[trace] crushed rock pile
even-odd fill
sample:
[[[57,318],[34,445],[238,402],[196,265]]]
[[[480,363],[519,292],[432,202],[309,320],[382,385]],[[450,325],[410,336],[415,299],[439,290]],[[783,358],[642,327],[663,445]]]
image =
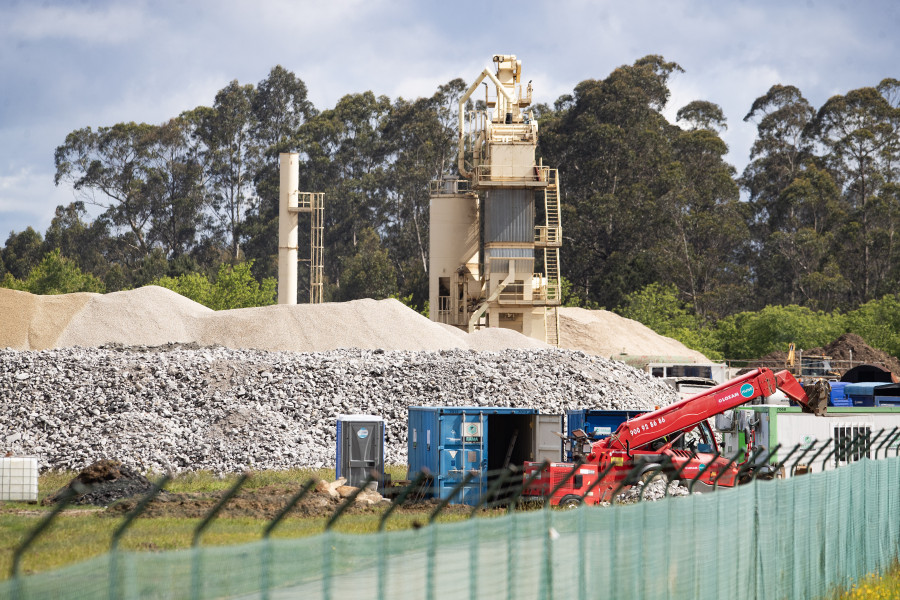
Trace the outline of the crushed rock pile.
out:
[[[621,493],[616,498],[616,503],[627,504],[636,503],[642,501],[658,501],[667,497],[686,496],[690,495],[690,491],[685,482],[676,480],[671,482],[661,478],[655,478],[648,483],[640,482]]]
[[[41,468],[77,469],[111,456],[140,471],[209,469],[217,472],[333,465],[335,458],[335,425],[338,414],[377,414],[386,418],[386,461],[390,464],[405,464],[408,405],[532,407],[546,414],[562,414],[569,408],[647,409],[672,402],[677,396],[667,385],[623,363],[572,351],[536,349],[479,352],[455,349],[435,352],[344,350],[316,353],[295,353],[171,346],[158,348],[140,347],[65,348],[41,351],[0,350],[0,450],[39,456]]]

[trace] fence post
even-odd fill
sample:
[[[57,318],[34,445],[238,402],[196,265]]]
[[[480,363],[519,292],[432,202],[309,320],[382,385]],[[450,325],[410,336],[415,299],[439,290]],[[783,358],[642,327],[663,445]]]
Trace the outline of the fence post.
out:
[[[774,467],[775,471],[783,467],[793,454],[797,452],[802,446],[802,442],[795,445],[787,454],[783,459],[775,463]],[[770,452],[769,460],[771,457],[772,453]]]
[[[719,480],[737,460],[743,453],[743,449],[739,449],[734,455],[716,475],[711,485],[716,491]],[[738,485],[737,480],[740,471],[735,474],[735,478],[733,484],[734,488]],[[692,480],[691,487],[692,492],[693,483],[700,477],[700,473],[697,474],[699,475]],[[749,458],[748,456],[748,460],[752,459],[753,455],[752,452]]]
[[[387,563],[387,551],[386,544],[388,539],[384,532],[387,520],[396,508],[403,504],[407,497],[413,490],[417,489],[430,474],[428,470],[423,468],[412,482],[406,486],[402,488],[382,515],[378,523],[377,531],[380,536],[381,550],[378,555],[378,571],[377,575],[378,595],[379,600],[386,598]]]
[[[544,510],[546,530],[544,537],[544,567],[542,571],[541,584],[542,598],[552,598],[553,586],[552,549],[551,544],[556,534],[552,526],[552,521],[551,500],[554,494],[573,477],[578,470],[584,463],[583,459],[579,458],[558,484],[549,491],[544,501]]]
[[[270,579],[271,553],[270,535],[287,514],[309,493],[316,484],[315,479],[310,479],[292,496],[284,507],[279,512],[268,524],[264,530],[263,535],[264,542],[261,569],[261,578],[262,596],[263,600],[268,600],[269,596]]]
[[[882,447],[886,445],[900,428],[900,427],[894,427],[894,429],[889,433],[885,437],[881,444],[877,447],[875,454],[876,461],[879,453]],[[885,451],[885,455],[888,453]]]
[[[612,463],[605,469],[599,473],[596,479],[588,488],[582,496],[582,502],[584,503],[588,495],[596,488],[601,484],[604,478],[612,469],[614,465]],[[602,496],[600,498],[602,501]]]
[[[673,474],[672,481],[679,481],[679,486],[681,479],[681,475],[686,467],[697,457],[698,453],[697,451],[692,451],[691,455],[683,462],[681,466],[676,469]],[[667,498],[669,490],[669,486],[667,486],[665,495]]]
[[[485,493],[473,507],[470,512],[469,518],[474,517],[476,512],[483,506],[490,508],[489,501],[492,496],[499,496],[500,487],[511,477],[509,476],[516,474],[516,466],[508,466],[510,467],[498,469],[499,475],[486,491]]]
[[[707,464],[702,466],[703,467],[698,467],[698,473],[692,478],[690,483],[688,487],[689,490],[689,494],[693,494],[693,488],[695,484],[708,467],[716,461],[722,454],[717,450],[713,456]],[[728,467],[739,456],[741,451],[730,461]]]
[[[673,466],[672,465],[671,457],[665,456],[664,458],[658,466],[653,468],[650,472],[652,474],[648,480],[644,481],[638,497],[638,503],[642,502],[644,493],[646,489],[658,473],[662,472],[667,467]],[[667,494],[669,482],[666,476],[664,490],[664,498]]]
[[[385,512],[381,516],[377,529],[379,531],[383,530],[389,517],[405,500],[410,493],[419,486],[420,486],[428,474],[425,470],[419,472],[416,478],[408,485],[403,488]]]
[[[823,446],[810,458],[810,472],[812,472],[812,468],[819,455],[823,452],[832,444],[833,440],[832,438],[828,438]]]
[[[336,510],[326,522],[323,538],[323,543],[327,546],[331,538],[330,532],[332,527],[334,526],[348,507],[354,503],[359,494],[378,478],[378,474],[372,470],[367,477],[363,484],[355,489]],[[333,559],[333,553],[330,548],[323,548],[323,597],[327,600],[331,599],[331,574]]]
[[[53,521],[75,497],[90,490],[75,479],[57,502],[52,511],[48,514],[28,533],[23,541],[17,546],[13,552],[10,575],[13,580],[13,600],[17,599],[21,593],[20,568],[22,556],[25,552],[49,526]]]
[[[242,485],[246,482],[250,475],[244,471],[239,477],[233,486],[229,488],[216,505],[210,510],[197,527],[194,532],[192,543],[192,590],[191,597],[195,599],[199,598],[200,594],[200,555],[198,546],[203,532],[215,518],[229,500],[235,496]]]
[[[120,538],[131,525],[136,518],[146,510],[152,500],[159,494],[172,477],[171,473],[166,473],[160,480],[156,482],[150,490],[129,513],[127,513],[122,522],[112,535],[110,546],[109,591],[110,600],[113,600],[118,597],[118,546]]]
[[[764,465],[770,461],[771,459],[780,448],[782,444],[776,444],[767,454],[761,462]],[[758,476],[760,469],[754,469],[752,475],[751,481],[755,482]],[[792,452],[788,456],[794,452],[799,446],[799,443]]]
[[[827,463],[830,459],[832,455],[833,455],[840,450],[842,451],[845,448],[849,446],[849,440],[843,444],[839,445],[836,441],[834,447],[826,456],[823,460],[822,465],[822,470],[825,471],[825,467]]]
[[[519,500],[525,491],[533,482],[539,476],[549,467],[550,463],[546,458],[539,466],[537,470],[533,471],[523,482],[522,484],[513,495],[510,501],[508,508],[509,513],[513,512],[516,508]]]
[[[370,473],[362,485],[354,490],[336,510],[327,521],[325,525],[325,531],[330,530],[337,522],[348,507],[354,503],[359,494],[378,478],[377,473]]]
[[[758,457],[763,453],[764,449],[760,447],[753,449],[750,455],[747,461],[746,461],[740,466],[736,475],[736,480],[735,485],[739,485],[742,474],[747,470],[753,467],[753,465]]]
[[[430,527],[431,542],[428,549],[426,571],[426,596],[428,600],[434,599],[434,555],[436,550],[437,532],[437,527]],[[474,478],[475,472],[469,471],[450,491],[447,497],[442,499],[436,508],[429,514],[428,524],[431,525],[440,513],[449,503],[457,493]]]
[[[863,450],[866,455],[868,455],[874,445],[878,440],[885,432],[886,430],[883,428],[877,432],[876,432],[874,436],[866,436],[865,445]]]
[[[610,505],[614,505],[616,498],[624,487],[636,484],[639,480],[634,476],[641,471],[642,465],[634,465],[625,475],[613,492],[610,498]]]
[[[813,440],[813,442],[807,446],[795,460],[792,465],[790,470],[786,472],[786,476],[793,476],[796,468],[803,459],[815,446],[817,440]],[[781,467],[786,465],[786,460],[779,465]]]

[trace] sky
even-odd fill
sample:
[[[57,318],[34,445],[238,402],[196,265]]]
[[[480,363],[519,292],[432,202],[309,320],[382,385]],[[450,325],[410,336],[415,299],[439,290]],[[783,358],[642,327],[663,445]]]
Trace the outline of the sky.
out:
[[[722,136],[729,147],[728,161],[741,173],[748,161],[756,125],[743,121],[753,102],[774,84],[795,85],[817,109],[831,96],[877,84],[886,77],[900,78],[900,4],[894,0],[692,0],[569,0],[505,2],[476,1],[434,2],[423,0],[209,0],[104,1],[96,0],[0,0],[0,242],[29,226],[44,234],[57,207],[76,200],[71,185],[54,185],[54,151],[73,130],[131,121],[159,124],[191,108],[211,105],[216,92],[233,80],[257,84],[278,63],[294,73],[308,86],[310,100],[321,110],[331,108],[343,95],[370,90],[391,98],[431,96],[438,86],[458,77],[471,82],[496,54],[514,54],[523,62],[523,79],[533,81],[535,102],[551,103],[585,79],[604,79],[615,68],[656,53],[684,68],[670,79],[671,98],[664,114],[673,122],[678,109],[694,99],[720,104],[729,123]]]

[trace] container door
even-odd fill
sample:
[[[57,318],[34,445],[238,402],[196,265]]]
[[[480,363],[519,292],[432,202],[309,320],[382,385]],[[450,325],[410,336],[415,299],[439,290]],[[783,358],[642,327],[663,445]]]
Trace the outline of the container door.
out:
[[[563,454],[565,450],[565,442],[555,433],[563,431],[563,415],[547,415],[535,414],[534,438],[533,445],[535,452],[534,461],[539,462],[545,460],[552,462],[560,462],[563,458]]]
[[[346,453],[342,462],[347,466],[347,471],[341,475],[346,476],[348,485],[359,486],[363,484],[372,470],[383,472],[383,422],[355,422],[344,422],[344,441]]]
[[[452,499],[451,503],[475,504],[480,498],[485,485],[484,476],[486,468],[486,441],[485,437],[486,429],[483,414],[442,414],[441,418],[440,478],[438,494],[442,499],[448,497],[452,491],[464,478],[469,472],[474,475],[462,490]]]

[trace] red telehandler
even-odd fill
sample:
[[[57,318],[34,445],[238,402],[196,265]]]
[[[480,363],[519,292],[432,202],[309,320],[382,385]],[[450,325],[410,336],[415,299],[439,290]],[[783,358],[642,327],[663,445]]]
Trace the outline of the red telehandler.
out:
[[[770,396],[778,389],[806,411],[821,415],[826,412],[829,390],[827,382],[819,381],[805,388],[786,370],[775,373],[766,368],[759,368],[703,392],[624,422],[612,435],[591,444],[589,452],[583,455],[583,463],[572,476],[575,463],[552,463],[539,474],[542,463],[525,462],[524,480],[530,483],[524,492],[525,496],[545,496],[558,487],[549,500],[551,505],[574,506],[582,502],[594,504],[610,500],[615,491],[639,480],[642,475],[661,472],[669,477],[678,472],[680,479],[690,480],[696,478],[696,491],[709,491],[716,485],[731,487],[757,476],[774,477],[766,460],[755,464],[731,462],[729,458],[719,455],[716,438],[706,419],[754,400]],[[628,482],[625,477],[639,465],[643,466],[636,481]],[[743,457],[752,457],[752,439],[748,439],[748,448]]]

